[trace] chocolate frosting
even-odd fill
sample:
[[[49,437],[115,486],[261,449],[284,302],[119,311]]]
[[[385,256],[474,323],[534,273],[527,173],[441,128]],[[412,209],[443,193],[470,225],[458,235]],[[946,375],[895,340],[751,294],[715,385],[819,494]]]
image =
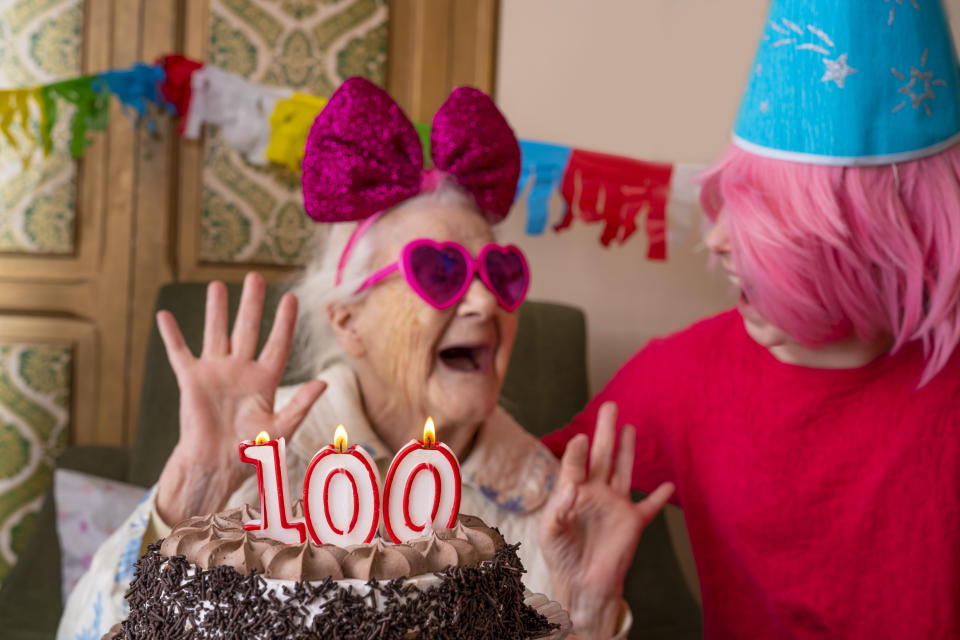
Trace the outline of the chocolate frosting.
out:
[[[247,573],[252,569],[259,573],[264,572],[262,557],[268,548],[282,544],[277,541],[261,538],[244,532],[240,537],[214,538],[195,550],[193,562],[204,569],[220,566],[229,566],[241,573]]]
[[[346,549],[333,545],[316,545],[311,541],[301,544],[289,545],[245,531],[242,523],[259,517],[259,513],[246,506],[210,515],[190,518],[177,525],[162,543],[160,553],[166,557],[183,556],[190,562],[204,569],[228,565],[244,575],[253,570],[267,578],[300,581],[320,581],[327,578],[340,579],[348,578],[386,580],[441,571],[450,566],[469,566],[491,559],[505,543],[499,532],[486,526],[480,518],[462,514],[454,528],[436,530],[429,536],[398,545],[378,539],[368,544],[352,546]]]
[[[489,527],[478,517],[465,514],[460,516],[456,525],[451,529],[443,529],[436,532],[436,537],[445,540],[453,539],[467,541],[478,552],[482,559],[488,559],[493,557],[497,550],[505,546],[505,541],[498,531]]]
[[[342,564],[347,551],[334,545],[305,544],[275,546],[266,550],[261,558],[265,569],[265,577],[275,579],[317,581],[330,577],[334,579],[344,579]]]
[[[412,541],[410,545],[422,555],[428,565],[441,567],[452,566],[468,566],[478,563],[480,555],[469,542],[455,538],[442,539],[438,536],[432,536]]]
[[[343,569],[346,577],[366,580],[372,577],[389,580],[401,577],[419,575],[430,571],[423,556],[411,546],[403,544],[399,545],[386,543],[378,539],[371,543],[347,547],[347,553],[343,561]]]
[[[230,529],[222,529],[211,524],[204,526],[194,526],[181,529],[176,527],[164,541],[162,547],[163,553],[168,556],[185,555],[212,542],[234,538],[241,538],[244,532]]]

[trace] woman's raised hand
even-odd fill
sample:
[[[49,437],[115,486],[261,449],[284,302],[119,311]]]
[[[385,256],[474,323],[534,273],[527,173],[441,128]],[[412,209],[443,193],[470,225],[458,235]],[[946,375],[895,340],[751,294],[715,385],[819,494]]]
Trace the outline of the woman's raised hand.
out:
[[[297,298],[291,294],[284,295],[279,304],[271,332],[259,356],[256,351],[265,292],[265,282],[259,274],[251,273],[246,276],[232,335],[228,335],[227,289],[222,282],[210,283],[207,292],[202,352],[197,358],[189,350],[172,314],[161,310],[157,315],[158,326],[180,390],[180,438],[158,481],[157,510],[163,521],[173,525],[187,517],[220,510],[251,468],[239,461],[238,441],[252,439],[263,429],[273,438],[291,436],[325,388],[325,383],[314,380],[303,385],[288,404],[279,411],[274,412],[274,397],[290,352],[297,314]]]
[[[633,503],[630,493],[636,431],[628,424],[621,432],[619,447],[616,446],[616,404],[607,402],[600,408],[588,465],[588,438],[582,434],[570,441],[562,459],[559,482],[545,508],[540,527],[541,550],[547,563],[555,598],[568,608],[578,638],[609,638],[613,635],[620,610],[624,580],[643,530],[664,506],[674,490],[672,483],[664,483],[640,503]]]

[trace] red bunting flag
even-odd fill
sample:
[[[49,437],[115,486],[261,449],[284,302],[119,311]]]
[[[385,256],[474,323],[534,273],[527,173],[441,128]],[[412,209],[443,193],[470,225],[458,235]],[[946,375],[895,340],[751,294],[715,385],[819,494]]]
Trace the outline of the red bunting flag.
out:
[[[192,77],[194,72],[203,67],[203,63],[180,55],[166,55],[156,61],[164,67],[164,81],[161,87],[161,94],[175,109],[177,114],[180,118],[178,130],[182,136],[186,125],[186,120],[184,116],[188,113],[192,94]]]
[[[72,119],[71,151],[78,156],[83,152],[86,131],[106,129],[108,96],[112,94],[141,116],[149,105],[157,105],[179,116],[179,135],[195,139],[204,125],[216,125],[219,138],[254,164],[273,162],[299,168],[296,141],[286,129],[282,110],[305,103],[303,133],[327,99],[299,93],[287,100],[293,89],[259,85],[228,71],[177,54],[161,56],[153,66],[138,63],[127,69],[119,69],[36,87],[0,91],[0,131],[12,147],[18,141],[7,131],[19,112],[24,135],[30,138],[26,97],[33,94],[39,102],[39,139],[47,153],[52,142],[49,133],[57,116],[57,103],[64,100],[78,106]],[[642,224],[648,244],[647,259],[664,261],[667,256],[667,208],[671,217],[670,232],[673,241],[693,231],[697,208],[696,186],[688,180],[695,167],[643,161],[552,144],[521,140],[525,176],[537,178],[528,199],[528,233],[540,233],[547,224],[547,201],[559,182],[567,207],[563,220],[554,228],[559,231],[571,226],[575,219],[584,223],[604,223],[600,240],[603,245],[624,244]],[[418,132],[429,137],[429,126],[418,124]],[[291,151],[285,155],[271,151],[275,146]],[[302,135],[298,145],[302,155]]]
[[[568,206],[564,219],[555,227],[557,231],[568,228],[575,218],[586,223],[605,223],[600,241],[606,247],[615,239],[622,245],[637,229],[637,218],[645,213],[645,230],[648,242],[648,260],[666,260],[666,207],[669,195],[673,165],[647,162],[606,154],[575,149],[571,154],[561,191]]]

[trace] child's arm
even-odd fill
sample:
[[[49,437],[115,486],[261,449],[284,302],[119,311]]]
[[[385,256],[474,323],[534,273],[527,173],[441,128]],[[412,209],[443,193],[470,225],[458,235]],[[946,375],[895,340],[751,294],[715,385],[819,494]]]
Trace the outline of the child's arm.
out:
[[[618,410],[617,432],[618,436],[624,425],[631,424],[636,428],[636,440],[631,489],[649,493],[665,481],[676,481],[663,445],[662,431],[666,428],[664,413],[661,409],[663,396],[659,388],[670,368],[661,342],[655,340],[631,357],[617,372],[607,384],[567,426],[544,437],[542,441],[559,459],[569,443],[577,434],[584,433],[592,440],[600,407],[606,402],[616,402]],[[677,502],[676,493],[671,502]]]

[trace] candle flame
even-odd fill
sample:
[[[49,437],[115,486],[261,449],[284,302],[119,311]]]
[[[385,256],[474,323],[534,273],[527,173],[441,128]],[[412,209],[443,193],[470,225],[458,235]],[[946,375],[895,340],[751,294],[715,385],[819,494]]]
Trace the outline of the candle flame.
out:
[[[262,431],[255,437],[255,444],[260,445],[264,444],[270,441],[270,434],[266,431]]]
[[[348,447],[348,436],[344,425],[340,424],[336,429],[334,439],[334,447],[340,453],[344,453]]]
[[[435,424],[431,417],[428,417],[423,429],[423,444],[431,448],[435,444],[436,440]]]

